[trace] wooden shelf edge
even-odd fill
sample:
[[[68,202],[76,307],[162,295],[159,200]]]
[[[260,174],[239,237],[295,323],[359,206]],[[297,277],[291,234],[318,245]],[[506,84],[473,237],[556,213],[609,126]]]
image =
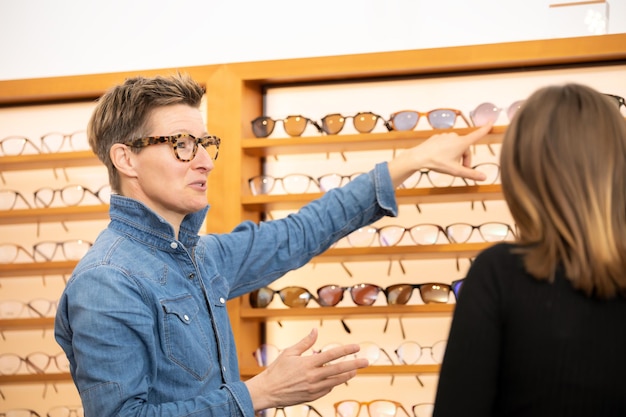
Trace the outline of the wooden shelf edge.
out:
[[[485,185],[423,188],[401,189],[396,190],[396,197],[398,204],[417,204],[446,203],[501,200],[503,199],[502,189],[500,184]],[[305,194],[261,195],[254,196],[250,195],[242,195],[242,205],[245,210],[262,212],[279,209],[297,209],[314,200],[322,197],[325,193],[307,193]]]
[[[413,147],[437,133],[453,132],[463,136],[477,129],[477,127],[469,127],[467,128],[418,130],[410,131],[397,131],[385,133],[311,136],[280,138],[244,138],[241,142],[243,154],[256,157],[293,154],[339,152],[345,153],[357,151],[365,151],[387,149],[403,149]],[[494,126],[489,134],[476,144],[492,144],[501,143],[503,134],[507,126]]]
[[[44,317],[42,318],[30,318],[8,319],[0,319],[0,331],[25,330],[49,329],[54,327],[54,317]]]
[[[239,314],[242,319],[266,320],[297,319],[312,320],[321,318],[336,319],[354,318],[359,319],[370,318],[375,317],[379,318],[404,316],[409,315],[425,315],[429,316],[442,315],[450,315],[454,310],[455,304],[430,304],[416,305],[372,306],[328,307],[284,308],[252,308],[247,305],[247,300],[242,300],[242,306]]]
[[[41,383],[64,382],[71,382],[72,378],[70,373],[46,373],[42,374],[29,374],[7,375],[0,375],[0,385],[20,384],[27,383]]]
[[[0,157],[1,172],[12,171],[18,171],[44,169],[49,169],[85,166],[94,166],[103,165],[92,151],[77,151],[75,152],[65,152],[53,153],[33,154],[14,156],[6,156]]]
[[[77,265],[77,261],[61,261],[57,262],[46,262],[24,263],[0,264],[0,278],[35,276],[63,275],[70,274]]]
[[[108,219],[109,211],[109,205],[102,204],[100,205],[92,205],[68,207],[56,207],[0,211],[0,225],[36,223],[44,223],[93,220],[103,220]]]
[[[369,367],[357,370],[357,375],[383,376],[402,375],[437,374],[440,369],[440,365],[436,364],[425,364],[423,365],[370,365]],[[262,372],[265,368],[254,366],[248,366],[246,367],[241,367],[240,372],[242,378],[246,379],[254,376]]]

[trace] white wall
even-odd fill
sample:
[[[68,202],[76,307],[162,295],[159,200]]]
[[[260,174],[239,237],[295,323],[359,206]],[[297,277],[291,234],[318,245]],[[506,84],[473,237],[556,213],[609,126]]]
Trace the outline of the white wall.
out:
[[[291,0],[104,0],[0,0],[0,80],[33,78],[210,64],[374,52],[490,43],[626,32],[626,0],[610,0],[606,3],[552,8],[548,5],[566,0],[321,0],[302,2]]]

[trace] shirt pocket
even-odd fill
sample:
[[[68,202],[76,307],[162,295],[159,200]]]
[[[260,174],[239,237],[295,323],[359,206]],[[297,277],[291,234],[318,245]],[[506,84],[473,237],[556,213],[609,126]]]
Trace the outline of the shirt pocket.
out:
[[[161,301],[164,312],[165,347],[168,358],[199,380],[205,379],[211,370],[211,362],[207,339],[202,329],[199,317],[199,308],[192,295]]]

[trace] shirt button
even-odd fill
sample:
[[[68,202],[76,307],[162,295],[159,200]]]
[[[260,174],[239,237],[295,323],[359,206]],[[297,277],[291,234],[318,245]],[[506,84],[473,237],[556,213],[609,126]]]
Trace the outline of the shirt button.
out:
[[[220,302],[220,303],[224,304],[225,303],[225,299],[222,297],[221,296],[219,300]]]
[[[184,317],[183,315],[184,320],[188,322],[189,320],[189,316],[185,314]]]
[[[177,249],[178,245],[177,242],[171,242],[170,247],[173,249]]]
[[[195,276],[195,274],[194,273],[190,273],[188,276],[189,279],[193,279]]]
[[[223,367],[222,368],[223,373],[226,373],[226,369],[227,368]]]

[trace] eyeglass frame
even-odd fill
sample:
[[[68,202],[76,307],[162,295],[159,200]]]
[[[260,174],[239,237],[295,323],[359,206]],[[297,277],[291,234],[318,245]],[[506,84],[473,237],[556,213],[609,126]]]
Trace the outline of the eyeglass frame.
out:
[[[41,154],[42,152],[40,148],[32,141],[28,138],[24,136],[20,136],[14,135],[16,136],[10,136],[0,139],[0,146],[1,156],[18,156],[23,155],[26,145],[29,144],[34,148],[37,154]],[[22,149],[19,153],[15,154],[7,154],[4,150],[3,143],[11,139],[19,139],[23,141]]]
[[[424,115],[429,125],[432,129],[445,130],[454,128],[454,125],[456,123],[456,119],[460,116],[467,126],[471,128],[471,124],[465,116],[462,111],[458,109],[448,108],[437,108],[426,112],[422,112],[415,110],[403,110],[397,111],[391,114],[388,120],[394,130],[399,131],[411,131],[416,129],[419,123],[420,118]],[[455,114],[454,124],[450,128],[438,128],[433,126],[429,118],[430,114],[438,111],[449,111]],[[401,130],[397,129],[394,120],[400,113],[412,113],[417,115],[416,121],[414,126],[410,129],[405,129]]]
[[[152,136],[128,140],[121,143],[132,148],[140,149],[151,145],[167,143],[170,144],[177,159],[182,162],[189,162],[195,158],[198,149],[198,145],[201,143],[204,149],[213,144],[216,148],[215,156],[211,156],[211,159],[215,161],[219,154],[219,147],[221,143],[221,139],[219,137],[212,135],[197,137],[188,133],[180,133],[175,135],[163,136]],[[194,147],[192,153],[191,158],[187,159],[181,158],[178,153],[177,142],[184,137],[188,137],[194,140]]]
[[[258,138],[266,138],[270,136],[274,131],[277,122],[283,122],[283,130],[291,137],[299,137],[303,134],[306,129],[307,124],[311,124],[317,129],[320,134],[324,132],[322,128],[319,123],[314,120],[304,116],[300,115],[290,115],[282,119],[274,119],[268,116],[260,116],[254,119],[250,122],[254,136]],[[300,133],[292,135],[286,130],[285,125],[285,121],[287,121],[291,118],[301,118],[305,121],[305,125]],[[272,127],[266,135],[257,135],[256,133],[255,124],[268,120],[272,122]]]
[[[360,133],[369,133],[375,128],[378,123],[378,120],[382,120],[385,127],[388,131],[392,131],[393,129],[392,125],[386,120],[381,116],[377,114],[370,111],[364,112],[359,112],[352,116],[345,116],[339,113],[332,113],[326,115],[320,119],[323,132],[329,135],[334,135],[338,134],[342,131],[345,126],[345,123],[348,118],[352,118],[354,128]],[[371,129],[367,130],[360,130],[356,125],[356,118],[364,115],[371,115],[376,119]],[[329,132],[325,127],[326,125],[325,119],[334,116],[338,116],[343,118],[341,128],[334,133]]]
[[[13,210],[17,204],[18,198],[22,200],[30,210],[32,207],[30,203],[26,199],[19,191],[7,189],[0,189],[0,193],[12,193],[14,197],[13,202],[10,208],[6,209],[7,210]]]
[[[324,417],[322,415],[316,408],[309,404],[295,404],[297,405],[287,406],[274,407],[257,411],[255,413],[255,417],[267,417],[265,413],[269,410],[275,409],[274,414],[272,417],[276,417],[279,410],[282,411],[284,417],[288,417],[286,413],[285,408],[294,407],[308,407],[308,411],[306,415],[307,417],[310,415],[310,411],[312,411],[320,417]]]
[[[86,194],[91,194],[103,204],[109,204],[102,199],[100,195],[103,190],[111,186],[108,184],[101,186],[96,192],[84,186],[76,184],[71,184],[61,188],[56,189],[49,187],[43,187],[37,190],[33,194],[33,199],[35,206],[43,208],[48,208],[52,206],[57,193],[59,194],[64,205],[69,207],[78,206],[81,204]],[[64,191],[75,187],[80,189],[84,192],[76,204],[68,204],[63,197],[63,191]],[[49,203],[45,204],[43,200],[37,195],[43,191],[49,191],[52,193],[52,197]],[[37,201],[41,202],[40,206]]]
[[[359,415],[362,406],[365,405],[369,416],[373,417],[370,412],[369,408],[371,404],[378,402],[382,402],[383,401],[391,403],[396,406],[396,410],[401,409],[406,413],[407,417],[411,417],[410,416],[407,411],[402,404],[394,400],[382,399],[378,399],[369,401],[345,400],[341,400],[333,404],[335,411],[335,417],[342,417],[339,413],[339,406],[343,403],[347,402],[351,402],[358,403],[359,406],[355,415]]]

